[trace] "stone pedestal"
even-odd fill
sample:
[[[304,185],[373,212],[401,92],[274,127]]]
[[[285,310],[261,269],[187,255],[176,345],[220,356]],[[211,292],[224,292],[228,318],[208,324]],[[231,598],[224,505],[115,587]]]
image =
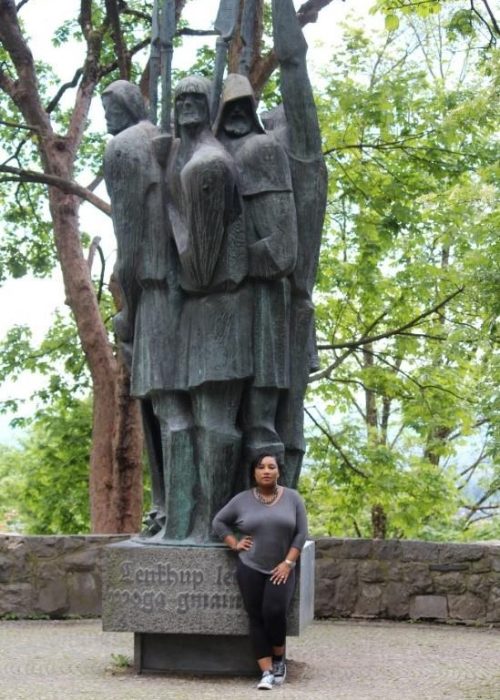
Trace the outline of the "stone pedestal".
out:
[[[137,672],[174,672],[220,674],[247,674],[257,672],[248,637],[248,622],[235,577],[236,555],[223,546],[154,546],[130,540],[106,547],[103,565],[103,588],[102,617],[104,630],[133,632],[135,636],[135,665]],[[314,542],[306,542],[297,571],[297,585],[289,616],[288,635],[299,635],[312,620],[314,613]]]

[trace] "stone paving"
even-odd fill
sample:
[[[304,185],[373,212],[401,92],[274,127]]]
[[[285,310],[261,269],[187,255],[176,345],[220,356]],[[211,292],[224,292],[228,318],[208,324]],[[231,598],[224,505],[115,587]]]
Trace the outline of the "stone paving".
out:
[[[342,700],[500,700],[500,630],[494,629],[383,622],[317,621],[299,638],[290,638],[288,644],[289,674],[286,685],[272,690],[274,697],[290,700],[321,698]],[[0,700],[192,700],[231,698],[235,700],[259,697],[254,680],[247,678],[200,678],[150,675],[136,676],[132,669],[121,665],[133,656],[133,636],[127,633],[102,633],[99,619],[72,621],[0,621]]]

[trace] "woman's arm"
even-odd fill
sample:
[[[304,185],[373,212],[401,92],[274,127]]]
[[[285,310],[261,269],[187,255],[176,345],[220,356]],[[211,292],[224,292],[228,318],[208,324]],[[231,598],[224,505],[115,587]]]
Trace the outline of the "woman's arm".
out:
[[[297,547],[291,546],[284,560],[277,565],[271,572],[271,582],[277,585],[279,585],[286,582],[300,555],[300,551]]]
[[[296,499],[296,527],[294,537],[291,544],[291,548],[296,548],[300,551],[304,545],[308,535],[308,530],[307,515],[304,503],[298,493],[295,493]]]
[[[277,565],[272,571],[271,577],[271,581],[275,584],[285,583],[291,571],[295,566],[308,535],[307,520],[307,516],[304,503],[300,496],[295,491],[296,527],[294,537],[284,560]]]
[[[240,514],[239,506],[240,498],[238,494],[225,505],[215,516],[212,523],[213,530],[226,545],[231,549],[235,551],[247,550],[251,548],[253,541],[252,536],[245,536],[238,540],[233,531],[233,526]]]
[[[228,547],[234,551],[248,550],[253,545],[253,541],[251,536],[245,536],[239,541],[232,533],[223,538]]]
[[[238,511],[235,502],[237,497],[233,497],[223,508],[219,510],[213,519],[212,524],[213,532],[223,541],[228,536],[233,535],[232,527],[238,516]]]

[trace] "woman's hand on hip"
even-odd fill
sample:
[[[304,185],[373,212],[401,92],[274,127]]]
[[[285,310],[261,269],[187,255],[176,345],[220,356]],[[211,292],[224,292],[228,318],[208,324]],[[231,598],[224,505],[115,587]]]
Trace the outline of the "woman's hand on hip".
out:
[[[245,551],[250,549],[251,548],[253,544],[253,540],[251,536],[245,536],[241,539],[240,539],[236,545],[235,550],[238,551],[245,550]]]
[[[291,570],[288,564],[284,561],[280,563],[272,570],[270,579],[273,584],[278,585],[286,582]]]

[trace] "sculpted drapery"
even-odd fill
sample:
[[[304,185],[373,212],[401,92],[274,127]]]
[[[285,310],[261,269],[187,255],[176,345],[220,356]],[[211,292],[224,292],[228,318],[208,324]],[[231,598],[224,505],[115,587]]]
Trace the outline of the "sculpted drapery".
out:
[[[115,318],[115,330],[124,352],[130,359],[132,393],[142,401],[153,487],[153,505],[144,535],[157,544],[210,542],[212,517],[231,496],[247,486],[247,465],[259,453],[273,454],[284,463],[283,475],[286,485],[296,487],[304,452],[303,403],[308,374],[316,360],[312,295],[326,200],[326,172],[321,152],[319,129],[305,62],[306,47],[291,1],[273,2],[275,46],[280,63],[284,110],[265,116],[266,130],[258,117],[252,89],[245,75],[227,76],[216,121],[210,125],[211,85],[205,78],[193,76],[180,82],[175,88],[173,136],[164,136],[146,118],[135,87],[123,81],[114,82],[102,95],[111,139],[105,154],[105,178],[111,200],[117,245],[116,275],[122,291],[123,308]]]

